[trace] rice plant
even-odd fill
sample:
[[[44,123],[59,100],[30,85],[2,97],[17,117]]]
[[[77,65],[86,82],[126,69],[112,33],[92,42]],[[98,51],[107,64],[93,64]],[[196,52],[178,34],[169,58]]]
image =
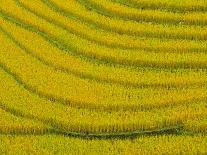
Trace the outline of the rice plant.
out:
[[[179,0],[174,1],[170,0],[86,0],[0,0],[0,154],[110,154],[207,154],[207,105],[207,35],[206,0]]]

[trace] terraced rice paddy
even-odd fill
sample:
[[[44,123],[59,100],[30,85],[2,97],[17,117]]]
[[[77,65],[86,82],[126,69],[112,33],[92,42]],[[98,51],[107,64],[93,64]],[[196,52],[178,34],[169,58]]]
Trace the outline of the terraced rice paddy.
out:
[[[207,0],[201,0],[57,0],[0,0],[0,154],[19,154],[17,155],[30,154],[117,154],[207,154]]]

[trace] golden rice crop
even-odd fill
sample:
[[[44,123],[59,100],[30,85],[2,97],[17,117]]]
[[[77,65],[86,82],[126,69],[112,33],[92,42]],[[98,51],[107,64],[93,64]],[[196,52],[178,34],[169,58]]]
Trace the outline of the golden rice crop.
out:
[[[128,1],[122,0],[33,0],[0,0],[0,147],[0,154],[108,154],[207,154],[206,136],[207,132],[207,49],[206,2],[202,0],[191,1],[187,0],[174,1],[170,0],[132,0]]]
[[[197,133],[201,132],[206,133],[207,131],[207,120],[205,116],[204,119],[189,120],[184,123],[185,129],[188,129],[186,130],[193,132],[191,131],[195,132],[199,132]]]

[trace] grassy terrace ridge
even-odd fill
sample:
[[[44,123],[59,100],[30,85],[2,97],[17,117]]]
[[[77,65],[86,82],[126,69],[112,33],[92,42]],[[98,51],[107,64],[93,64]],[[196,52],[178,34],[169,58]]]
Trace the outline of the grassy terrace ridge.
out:
[[[5,155],[41,154],[50,155],[56,154],[65,155],[86,155],[104,154],[114,155],[181,154],[207,154],[207,15],[207,0],[84,0],[0,0],[0,154]]]

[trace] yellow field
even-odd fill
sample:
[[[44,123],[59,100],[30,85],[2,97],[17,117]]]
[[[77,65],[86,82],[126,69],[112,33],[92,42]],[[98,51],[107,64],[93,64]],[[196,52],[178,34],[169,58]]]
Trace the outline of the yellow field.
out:
[[[41,155],[46,154],[50,155],[55,154],[127,154],[207,154],[207,0],[90,0],[0,0],[0,154],[18,155],[29,154]]]

